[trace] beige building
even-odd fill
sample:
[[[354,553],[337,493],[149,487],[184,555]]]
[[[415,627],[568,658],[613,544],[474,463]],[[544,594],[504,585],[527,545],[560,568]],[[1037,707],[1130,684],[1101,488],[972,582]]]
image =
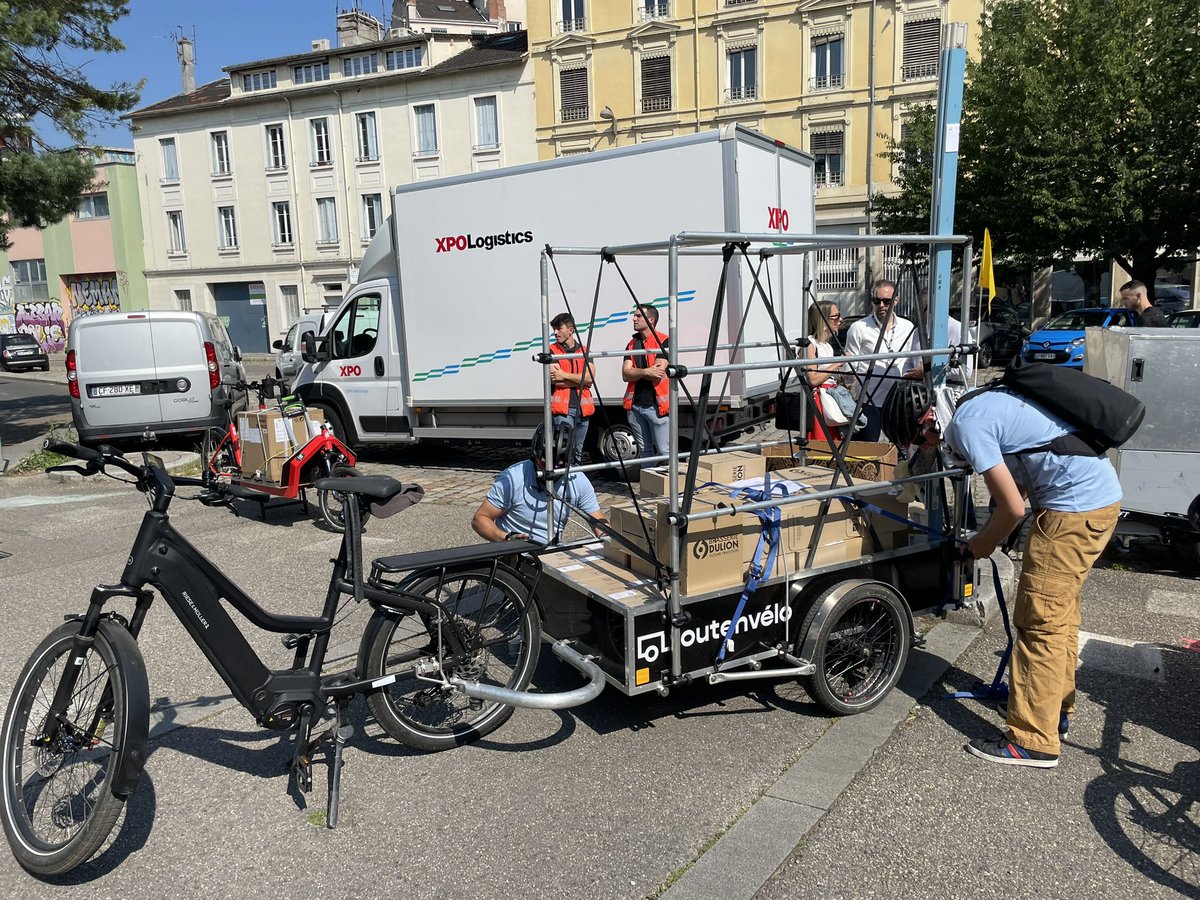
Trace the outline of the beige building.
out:
[[[303,310],[335,303],[354,281],[363,252],[391,208],[391,187],[416,180],[479,171],[536,160],[532,72],[524,33],[492,28],[488,34],[419,32],[394,19],[390,30],[359,11],[339,15],[339,47],[317,40],[308,52],[227,67],[227,77],[132,113],[145,238],[147,283],[151,307],[212,310],[225,319],[236,342],[247,351],[265,351]],[[460,13],[477,15],[466,2],[457,3]]]
[[[537,91],[538,153],[545,158],[652,140],[738,122],[814,154],[818,179],[817,218],[820,228],[855,232],[868,229],[866,202],[870,192],[893,190],[891,166],[879,156],[886,148],[884,135],[899,139],[910,106],[932,101],[936,93],[944,24],[964,20],[977,32],[982,0],[679,0],[529,0],[527,16]],[[969,47],[976,49],[978,34],[972,34]]]

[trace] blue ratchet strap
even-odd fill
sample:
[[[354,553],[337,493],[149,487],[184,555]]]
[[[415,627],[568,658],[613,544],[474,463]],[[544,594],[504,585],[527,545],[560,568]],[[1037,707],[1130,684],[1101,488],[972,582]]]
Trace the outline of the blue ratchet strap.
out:
[[[1003,679],[1013,651],[1014,640],[1004,595],[995,560],[991,561],[993,582],[1007,639],[1006,647],[1002,655],[993,679],[989,686],[977,681],[972,690],[951,692],[942,695],[942,699],[966,699],[1002,701],[1008,699],[1009,687]]]
[[[722,637],[716,659],[717,664],[723,661],[730,644],[730,636],[736,633],[736,628],[749,598],[754,594],[761,579],[773,572],[781,536],[781,509],[777,506],[754,511],[762,523],[762,528],[749,569],[747,581],[729,625]],[[743,497],[752,502],[764,502],[777,493],[785,498],[789,493],[785,485],[777,483],[773,485],[768,484],[763,490],[751,488],[740,488],[733,491],[730,496],[735,499]],[[765,544],[768,548],[764,564],[760,564]]]

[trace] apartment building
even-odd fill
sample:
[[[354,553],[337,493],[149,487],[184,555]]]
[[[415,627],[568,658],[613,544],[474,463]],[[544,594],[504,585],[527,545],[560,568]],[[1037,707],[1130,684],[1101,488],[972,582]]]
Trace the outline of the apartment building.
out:
[[[900,139],[909,108],[935,99],[945,23],[965,20],[976,33],[982,0],[665,0],[529,0],[527,15],[537,91],[538,153],[542,159],[658,139],[739,122],[813,154],[817,163],[817,220],[822,230],[855,231],[868,229],[867,197],[873,192],[894,190],[890,165],[880,157],[888,136]],[[972,34],[970,48],[977,49],[978,35]]]
[[[146,248],[146,275],[151,307],[209,310],[223,317],[236,343],[247,351],[265,351],[303,310],[334,304],[355,281],[362,253],[391,209],[391,187],[409,181],[478,171],[535,160],[533,80],[524,31],[506,32],[495,22],[486,35],[472,34],[473,29],[416,31],[415,17],[394,16],[389,29],[357,9],[338,16],[339,46],[318,40],[304,53],[228,66],[227,77],[128,114],[134,128]],[[441,0],[436,4],[408,3],[407,12],[459,16],[464,23],[484,21],[470,2]]]
[[[0,249],[0,333],[21,332],[33,335],[47,352],[62,351],[72,318],[111,311],[146,309],[148,301],[143,269],[143,234],[133,149],[104,149],[96,159],[94,179],[73,214],[45,228],[16,228],[7,235],[12,246]]]

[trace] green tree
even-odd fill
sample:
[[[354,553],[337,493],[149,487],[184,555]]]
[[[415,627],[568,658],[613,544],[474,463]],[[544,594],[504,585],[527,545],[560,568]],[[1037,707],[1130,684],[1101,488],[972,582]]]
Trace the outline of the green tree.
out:
[[[127,12],[128,0],[0,0],[0,246],[6,246],[8,229],[18,226],[41,226],[58,220],[76,208],[81,193],[94,177],[91,155],[84,151],[55,149],[38,131],[38,115],[77,145],[83,145],[90,127],[110,122],[137,102],[141,85],[120,82],[103,89],[88,82],[81,65],[67,60],[89,53],[111,53],[124,48],[110,27]]]
[[[956,231],[978,234],[986,224],[1001,252],[1022,262],[1037,263],[1086,256],[1115,259],[1151,287],[1161,261],[1193,252],[1200,243],[1200,7],[1196,0],[996,0],[987,5],[982,21],[979,58],[969,62],[961,136]],[[913,189],[928,191],[929,170],[912,176]]]

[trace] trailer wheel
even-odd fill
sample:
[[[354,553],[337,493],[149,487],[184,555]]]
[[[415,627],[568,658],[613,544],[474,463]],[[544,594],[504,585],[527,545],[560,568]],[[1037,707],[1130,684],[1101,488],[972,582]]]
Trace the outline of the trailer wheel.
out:
[[[628,425],[618,424],[605,427],[599,435],[597,445],[602,461],[609,463],[617,463],[620,459],[625,461],[624,467],[617,466],[611,470],[614,478],[621,480],[624,472],[624,479],[630,481],[636,480],[640,474],[640,466],[634,462],[640,457],[641,452],[635,432]]]
[[[857,585],[846,592],[826,615],[818,621],[825,599],[843,587],[836,584],[815,599],[800,630],[798,644],[803,643],[811,627],[817,628],[814,651],[811,656],[817,672],[801,679],[801,684],[814,700],[834,714],[850,715],[867,711],[880,703],[898,680],[904,668],[911,641],[909,614],[900,595],[885,585],[873,582]]]

